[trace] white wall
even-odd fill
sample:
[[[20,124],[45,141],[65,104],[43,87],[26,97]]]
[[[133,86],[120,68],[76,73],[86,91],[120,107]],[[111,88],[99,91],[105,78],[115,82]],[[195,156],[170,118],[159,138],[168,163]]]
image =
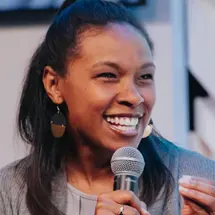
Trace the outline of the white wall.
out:
[[[195,131],[191,133],[190,138],[190,149],[200,152],[204,155],[211,158],[215,159],[214,131],[215,121],[215,54],[215,0],[188,0],[188,22],[189,44],[189,66],[193,75],[207,92],[209,94],[208,98],[196,98],[194,103],[195,121]]]
[[[28,62],[33,52],[37,45],[40,41],[47,27],[45,26],[35,26],[33,27],[22,27],[4,28],[0,28],[0,78],[0,117],[1,121],[0,126],[1,137],[0,148],[0,167],[22,156],[25,152],[25,145],[17,138],[15,126],[16,111],[17,107],[18,100],[20,93],[21,85]]]
[[[146,26],[149,33],[155,45],[155,61],[157,66],[155,79],[156,83],[156,87],[157,99],[154,109],[152,117],[156,127],[161,134],[171,140],[176,141],[174,134],[175,134],[174,129],[174,118],[173,116],[174,112],[173,107],[174,109],[173,98],[173,87],[172,82],[173,78],[172,69],[173,65],[172,64],[172,29],[170,24],[166,23],[148,23]]]
[[[214,85],[215,77],[215,4],[214,0],[189,0],[188,3],[188,23],[189,29],[188,27],[189,39],[189,65],[194,75],[203,86],[211,95],[215,99],[215,83]]]

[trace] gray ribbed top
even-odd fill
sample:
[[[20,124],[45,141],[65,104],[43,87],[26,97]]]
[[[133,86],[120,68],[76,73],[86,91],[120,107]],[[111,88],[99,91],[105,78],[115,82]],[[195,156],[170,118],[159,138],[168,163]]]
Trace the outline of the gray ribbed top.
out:
[[[66,215],[94,215],[97,200],[97,196],[91,195],[86,194],[80,191],[75,188],[70,184],[68,184],[68,191],[67,193],[68,201]]]
[[[181,203],[178,188],[178,179],[184,175],[190,175],[202,177],[215,181],[215,162],[204,157],[199,154],[180,148],[165,140],[153,136],[149,141],[145,143],[144,140],[139,144],[153,144],[155,147],[160,157],[171,172],[176,182],[174,190],[169,198],[159,196],[156,200],[148,209],[151,215],[180,215],[181,207]],[[28,211],[25,198],[26,194],[26,186],[23,178],[23,174],[25,169],[29,163],[28,156],[17,169],[16,166],[17,162],[10,164],[0,170],[0,215],[31,215]],[[96,197],[84,194],[77,190],[73,187],[68,185],[66,178],[65,172],[61,171],[52,182],[52,200],[56,207],[64,213],[70,215],[94,215]]]

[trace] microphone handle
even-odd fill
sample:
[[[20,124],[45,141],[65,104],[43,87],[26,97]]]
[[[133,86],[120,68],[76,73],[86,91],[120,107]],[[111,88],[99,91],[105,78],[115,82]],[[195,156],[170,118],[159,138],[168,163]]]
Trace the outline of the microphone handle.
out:
[[[128,190],[134,192],[135,195],[139,194],[138,193],[138,178],[134,176],[130,175],[116,175],[114,178],[114,190]]]

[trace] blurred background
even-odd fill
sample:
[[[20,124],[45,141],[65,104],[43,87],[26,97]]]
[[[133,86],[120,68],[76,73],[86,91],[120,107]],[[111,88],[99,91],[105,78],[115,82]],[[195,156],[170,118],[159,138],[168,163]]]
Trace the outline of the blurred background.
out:
[[[62,4],[63,0],[1,0],[0,5],[1,10],[11,10],[28,9],[43,9],[58,8]]]
[[[130,8],[140,21],[147,29],[155,45],[155,59],[157,67],[156,75],[157,101],[152,117],[156,127],[163,136],[178,145],[198,152],[212,159],[215,159],[214,129],[215,125],[215,30],[215,0],[124,0],[120,1],[116,0],[111,0],[117,2],[123,2],[126,6]],[[34,51],[43,38],[51,21],[58,7],[62,4],[63,0],[0,0],[0,72],[1,76],[0,81],[0,130],[1,134],[0,151],[0,168],[6,164],[25,155],[28,149],[26,145],[18,138],[15,124],[17,109],[22,83],[28,63]]]

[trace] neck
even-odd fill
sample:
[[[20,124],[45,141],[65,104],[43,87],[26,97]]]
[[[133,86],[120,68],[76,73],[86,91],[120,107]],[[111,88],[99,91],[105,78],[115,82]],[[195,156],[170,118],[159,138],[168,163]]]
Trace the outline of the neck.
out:
[[[75,187],[84,192],[92,194],[98,194],[102,192],[107,192],[112,190],[113,186],[113,174],[110,167],[110,161],[112,154],[110,151],[93,146],[79,143],[80,144],[76,144],[76,149],[68,159],[67,157],[67,163],[66,167],[67,177],[68,182],[72,184]]]

